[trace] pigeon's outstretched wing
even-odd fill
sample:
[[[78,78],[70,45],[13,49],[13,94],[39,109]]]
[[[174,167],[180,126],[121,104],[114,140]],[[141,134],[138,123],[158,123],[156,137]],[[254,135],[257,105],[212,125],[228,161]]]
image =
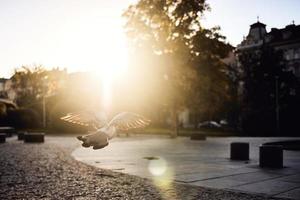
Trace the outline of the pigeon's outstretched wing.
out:
[[[76,137],[81,141],[83,142],[82,145],[84,147],[93,147],[93,149],[99,149],[103,148],[109,144],[109,140],[113,138],[117,130],[118,131],[126,131],[130,129],[139,128],[143,128],[148,125],[149,125],[150,121],[144,117],[134,113],[124,112],[117,115],[107,124],[102,128],[90,134]],[[91,120],[92,119],[85,116],[84,118],[83,115],[75,114],[69,115],[63,118],[63,120],[68,121],[77,121],[81,123],[88,124]],[[84,123],[82,119],[86,119]]]
[[[130,129],[144,128],[145,127],[150,124],[150,120],[142,116],[135,113],[126,112],[122,112],[114,117],[109,123],[108,126],[108,128],[113,127],[120,131],[126,131]]]
[[[106,122],[106,117],[104,113],[98,113],[98,114],[92,111],[84,110],[86,111],[81,111],[67,114],[66,116],[60,118],[60,119],[70,123],[77,124],[83,126],[91,127],[95,129],[98,129],[106,125],[107,121]]]

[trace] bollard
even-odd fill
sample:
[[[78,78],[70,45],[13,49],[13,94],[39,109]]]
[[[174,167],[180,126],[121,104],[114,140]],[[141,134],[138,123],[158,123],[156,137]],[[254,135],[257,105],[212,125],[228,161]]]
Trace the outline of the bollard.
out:
[[[249,143],[243,142],[232,142],[230,146],[230,159],[233,160],[249,160]]]
[[[0,143],[5,143],[6,141],[6,133],[0,133]]]
[[[15,133],[15,129],[12,127],[0,127],[0,132],[2,133],[6,133],[6,137],[12,137],[13,133]]]
[[[43,143],[44,141],[44,135],[46,134],[42,133],[25,133],[24,136],[24,142],[27,143]]]
[[[283,168],[283,147],[280,145],[263,145],[259,147],[259,166],[263,168],[265,167],[270,168]]]
[[[24,140],[24,135],[28,133],[26,132],[18,132],[18,140]]]
[[[206,140],[206,136],[201,134],[191,134],[190,139],[193,140]]]

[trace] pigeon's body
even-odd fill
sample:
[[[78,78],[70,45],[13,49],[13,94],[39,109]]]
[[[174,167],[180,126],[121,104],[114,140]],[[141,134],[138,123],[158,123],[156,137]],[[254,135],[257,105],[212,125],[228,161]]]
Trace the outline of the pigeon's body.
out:
[[[83,142],[82,145],[84,147],[88,147],[93,146],[93,149],[99,149],[104,147],[108,145],[108,139],[107,135],[104,132],[98,131],[95,133],[90,134],[83,136],[78,136],[77,138]]]
[[[76,138],[83,142],[82,145],[84,147],[93,147],[93,149],[99,149],[103,148],[109,144],[109,140],[113,138],[116,134],[118,132],[126,131],[130,129],[138,128],[142,128],[146,126],[151,122],[147,119],[137,114],[133,113],[124,112],[117,115],[108,123],[104,122],[104,120],[97,118],[95,114],[89,111],[89,112],[86,111],[84,112],[68,114],[67,116],[60,118],[63,120],[71,123],[78,124],[84,126],[90,126],[96,130],[88,135],[80,136]]]

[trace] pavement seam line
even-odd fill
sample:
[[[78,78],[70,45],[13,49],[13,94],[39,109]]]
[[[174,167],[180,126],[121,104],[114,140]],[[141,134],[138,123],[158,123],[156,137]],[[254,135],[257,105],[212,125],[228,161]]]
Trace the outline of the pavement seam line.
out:
[[[212,180],[215,179],[228,177],[233,176],[247,174],[258,172],[259,171],[254,171],[256,172],[248,172],[235,174],[229,175],[220,176],[216,177],[209,178],[196,180],[192,181],[179,181],[181,182],[192,183],[200,181]],[[175,180],[177,181],[176,178]]]
[[[285,177],[285,175],[283,175],[281,176],[275,177],[262,180],[259,181],[255,181],[251,182],[238,185],[234,186],[234,187],[238,186],[242,186],[250,184],[258,183],[259,182],[263,182],[276,179],[279,178]]]
[[[277,195],[291,191],[295,189],[296,189],[300,188],[300,186],[296,186],[296,187],[290,189],[282,192],[277,193],[273,195],[270,196],[274,197],[277,196]]]

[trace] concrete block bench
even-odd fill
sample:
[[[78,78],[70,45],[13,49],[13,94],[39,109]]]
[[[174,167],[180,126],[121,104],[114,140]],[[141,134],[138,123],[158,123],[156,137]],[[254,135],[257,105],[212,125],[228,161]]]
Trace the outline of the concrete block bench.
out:
[[[24,136],[24,142],[27,143],[42,143],[44,142],[44,138],[45,134],[43,133],[25,133]]]
[[[283,168],[283,146],[279,145],[263,145],[259,147],[259,166],[263,168]]]
[[[6,133],[0,133],[0,143],[5,143],[6,141]]]
[[[190,139],[193,140],[206,140],[206,136],[202,134],[191,134]]]
[[[15,133],[15,128],[11,127],[0,127],[0,133],[6,133],[6,137],[10,137],[14,134],[12,133]]]
[[[243,142],[232,142],[230,145],[230,159],[233,160],[249,160],[249,143]]]
[[[28,133],[24,131],[20,131],[22,132],[18,132],[18,140],[24,140],[24,135]]]

